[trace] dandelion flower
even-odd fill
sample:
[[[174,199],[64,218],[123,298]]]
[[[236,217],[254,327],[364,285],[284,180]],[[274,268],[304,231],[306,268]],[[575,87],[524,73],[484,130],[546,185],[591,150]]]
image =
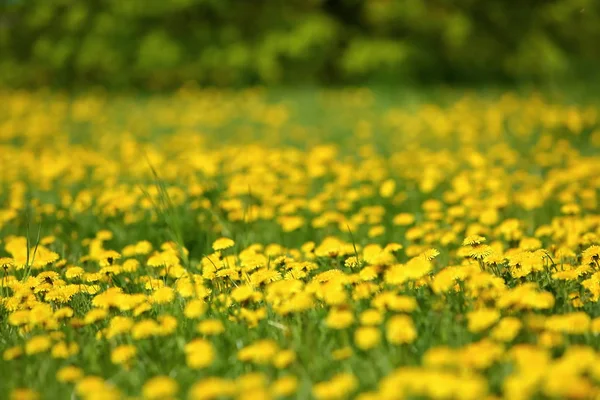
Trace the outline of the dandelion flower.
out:
[[[144,399],[153,400],[158,400],[174,398],[177,393],[179,388],[177,383],[174,379],[167,376],[155,376],[149,380],[143,385],[142,390],[142,394]]]
[[[390,318],[386,327],[386,339],[392,344],[400,344],[411,343],[417,338],[417,333],[412,320],[409,316],[403,315],[397,315]]]
[[[197,331],[200,333],[208,336],[213,335],[218,335],[224,332],[225,328],[223,324],[220,320],[213,319],[209,319],[200,322],[197,327]]]
[[[354,341],[358,348],[362,350],[367,350],[371,349],[375,347],[379,344],[381,338],[381,334],[380,330],[374,327],[368,326],[364,326],[357,329],[354,334]]]
[[[83,371],[79,368],[71,365],[60,368],[56,373],[56,377],[59,382],[64,382],[66,383],[75,382],[82,378],[84,375]]]
[[[218,251],[227,249],[232,247],[236,244],[235,243],[232,239],[223,237],[218,239],[213,242],[212,247],[214,251]]]
[[[125,364],[129,362],[133,358],[137,355],[137,348],[132,345],[122,345],[115,348],[111,353],[111,362],[114,364]]]

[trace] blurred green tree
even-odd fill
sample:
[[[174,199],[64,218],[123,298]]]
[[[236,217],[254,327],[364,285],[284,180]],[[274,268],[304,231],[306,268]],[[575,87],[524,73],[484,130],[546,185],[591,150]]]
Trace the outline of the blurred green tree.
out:
[[[0,5],[0,85],[17,87],[47,85],[63,86],[97,84],[109,87],[169,88],[191,80],[200,84],[226,86],[310,82],[327,83],[363,83],[367,81],[469,82],[488,81],[549,80],[594,73],[600,57],[600,2],[596,0],[530,0],[508,1],[448,0],[164,0],[1,0]]]

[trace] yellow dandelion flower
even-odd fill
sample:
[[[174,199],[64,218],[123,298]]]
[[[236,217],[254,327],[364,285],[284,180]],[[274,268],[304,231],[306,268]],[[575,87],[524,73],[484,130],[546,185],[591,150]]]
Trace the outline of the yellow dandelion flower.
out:
[[[409,316],[403,315],[395,315],[389,319],[386,328],[386,339],[392,344],[400,344],[411,343],[417,338],[417,333],[412,320]]]
[[[463,240],[462,245],[465,246],[474,246],[482,244],[486,242],[486,238],[482,236],[478,235],[470,235]]]
[[[522,322],[518,318],[512,317],[505,317],[500,321],[492,331],[490,336],[496,340],[504,342],[511,342],[518,334],[522,327]]]
[[[257,295],[252,287],[248,285],[242,285],[237,287],[231,291],[231,297],[235,302],[241,303],[251,299]]]
[[[133,326],[131,330],[131,335],[133,339],[138,340],[145,339],[149,337],[159,335],[161,332],[161,328],[159,324],[155,321],[150,319],[146,319],[140,321]]]
[[[339,361],[344,360],[350,358],[353,354],[352,348],[348,347],[342,347],[344,348],[337,349],[332,351],[331,355],[333,359]]]
[[[340,399],[348,397],[358,386],[358,380],[351,374],[347,373],[344,373],[333,376],[330,380],[316,384],[313,388],[314,397],[320,400],[329,400]]]
[[[595,267],[600,269],[600,245],[592,245],[582,252],[582,264],[593,265],[597,266]]]
[[[120,316],[115,316],[110,320],[109,325],[107,329],[106,338],[110,339],[116,336],[124,334],[129,333],[133,327],[135,323],[133,319],[128,317]]]
[[[74,355],[79,352],[79,348],[78,344],[74,342],[68,343],[62,341],[57,343],[52,347],[51,354],[53,358],[65,359]]]
[[[278,352],[279,348],[276,342],[268,339],[264,339],[255,342],[241,349],[238,353],[238,358],[240,361],[257,363],[258,364],[265,364],[270,362],[275,356]]]
[[[27,355],[31,355],[40,353],[45,352],[49,350],[51,346],[51,340],[49,336],[43,335],[39,335],[31,338],[26,342],[25,347],[25,352]]]
[[[13,360],[23,355],[23,348],[20,346],[14,346],[7,349],[3,352],[3,360],[8,361]]]
[[[162,315],[157,317],[160,326],[160,330],[159,334],[163,336],[169,335],[175,332],[178,325],[178,319],[171,315]]]
[[[395,191],[396,187],[396,182],[392,179],[386,179],[381,185],[379,190],[380,196],[384,198],[388,198],[392,197]]]
[[[393,218],[392,223],[395,225],[404,226],[408,226],[414,223],[415,219],[414,215],[413,214],[405,213],[400,213]]]
[[[469,312],[467,315],[468,323],[468,328],[470,332],[477,333],[487,329],[497,322],[500,317],[499,311],[495,309],[486,308]]]
[[[112,350],[111,355],[111,362],[114,364],[125,364],[129,362],[133,358],[137,355],[137,348],[132,345],[121,345]]]
[[[197,338],[185,345],[186,361],[189,368],[196,369],[204,368],[211,365],[215,357],[215,351],[211,343],[208,340]]]
[[[197,331],[202,334],[209,336],[214,335],[218,335],[224,332],[225,328],[223,324],[220,320],[214,319],[209,319],[200,322],[197,327]]]
[[[171,287],[165,286],[154,291],[150,297],[150,301],[155,304],[159,304],[159,305],[171,303],[175,298],[175,291]]]
[[[364,311],[360,314],[359,320],[362,325],[373,326],[380,325],[383,321],[383,314],[379,310],[373,309],[369,309]]]
[[[383,250],[385,252],[389,253],[393,253],[398,251],[402,249],[404,247],[400,244],[396,243],[388,243]]]
[[[158,400],[174,398],[177,393],[179,388],[177,383],[174,379],[167,376],[155,376],[144,383],[142,390],[142,395],[144,399],[148,399],[150,400],[154,399]]]
[[[292,396],[297,391],[298,383],[298,379],[294,376],[288,375],[279,378],[271,384],[270,389],[270,393],[275,397],[285,397]]]
[[[9,399],[12,400],[37,400],[41,397],[40,396],[38,392],[34,390],[26,388],[18,388],[11,391]]]
[[[184,309],[184,314],[186,318],[191,319],[199,318],[201,316],[206,312],[207,306],[206,302],[202,300],[197,299],[193,299],[187,303]]]
[[[103,393],[109,388],[109,384],[102,378],[97,376],[87,376],[80,379],[77,383],[75,389],[76,393],[83,397],[85,397],[89,393]]]
[[[348,327],[353,324],[354,320],[354,314],[350,310],[342,309],[331,309],[325,321],[326,325],[330,328],[335,329],[344,329]]]
[[[584,312],[573,312],[568,314],[556,315],[552,315],[547,318],[545,324],[546,329],[551,332],[562,332],[572,334],[584,334],[589,330],[591,322],[590,316]]]
[[[90,325],[95,323],[104,319],[108,316],[108,312],[106,309],[96,308],[91,310],[85,315],[84,319],[84,323]]]
[[[380,342],[381,338],[381,334],[380,330],[374,327],[370,326],[364,326],[357,329],[354,334],[354,341],[357,347],[363,350],[368,350],[373,348],[377,346]]]
[[[84,375],[83,371],[79,368],[71,365],[60,368],[56,374],[56,378],[59,382],[68,383],[75,382],[81,379]]]
[[[233,382],[223,378],[213,377],[207,377],[200,381],[195,383],[190,389],[188,393],[188,398],[191,400],[214,400],[232,395],[236,392],[236,388]]]
[[[223,237],[218,239],[213,242],[212,247],[214,251],[219,251],[227,249],[232,247],[236,244],[235,243],[232,239]]]
[[[360,266],[361,264],[360,260],[355,256],[351,256],[345,260],[344,265],[349,268],[355,268]]]
[[[276,354],[273,360],[273,364],[276,368],[281,369],[286,368],[296,360],[296,353],[292,350],[283,350]]]
[[[372,227],[368,230],[367,235],[369,238],[373,238],[381,236],[384,234],[385,234],[385,226],[381,225],[377,225]]]

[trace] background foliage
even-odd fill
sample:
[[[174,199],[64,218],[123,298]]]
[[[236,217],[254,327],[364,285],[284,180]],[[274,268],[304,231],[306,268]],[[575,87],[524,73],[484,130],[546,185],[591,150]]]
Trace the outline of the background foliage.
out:
[[[221,86],[310,82],[325,84],[383,81],[453,82],[551,80],[591,74],[600,59],[600,2],[593,0],[521,0],[517,2],[464,0],[251,0],[126,0],[81,1],[67,0],[2,0],[0,4],[0,84],[14,86],[98,84],[113,87],[167,88],[188,81]]]

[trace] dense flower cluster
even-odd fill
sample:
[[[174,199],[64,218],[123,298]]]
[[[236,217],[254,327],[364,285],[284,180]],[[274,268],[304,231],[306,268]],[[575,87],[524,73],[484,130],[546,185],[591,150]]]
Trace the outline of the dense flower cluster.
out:
[[[372,93],[366,90],[325,92],[311,100],[327,113],[325,117],[302,115],[307,104],[275,102],[262,92],[183,92],[170,97],[139,100],[95,94],[70,99],[52,94],[0,93],[0,248],[0,389],[15,399],[54,398],[110,399],[133,395],[148,399],[267,399],[271,398],[372,399],[596,398],[600,393],[600,216],[597,209],[600,184],[598,109],[554,104],[538,96],[489,99],[466,96],[444,107],[424,103],[414,109],[384,107]]]

